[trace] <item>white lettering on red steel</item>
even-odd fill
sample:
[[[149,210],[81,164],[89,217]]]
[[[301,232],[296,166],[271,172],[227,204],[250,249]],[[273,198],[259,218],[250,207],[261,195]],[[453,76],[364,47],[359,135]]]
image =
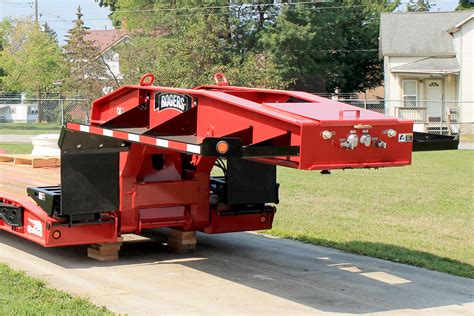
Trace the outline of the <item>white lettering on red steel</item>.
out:
[[[37,235],[35,236],[43,237],[43,228],[41,222],[37,220],[28,219],[28,221],[31,223],[27,225],[27,232],[30,234]]]
[[[184,94],[170,93],[163,93],[159,92],[155,94],[155,102],[154,111],[160,111],[168,109],[172,109],[176,110],[180,112],[184,112],[190,109],[192,104],[192,97],[188,95]]]

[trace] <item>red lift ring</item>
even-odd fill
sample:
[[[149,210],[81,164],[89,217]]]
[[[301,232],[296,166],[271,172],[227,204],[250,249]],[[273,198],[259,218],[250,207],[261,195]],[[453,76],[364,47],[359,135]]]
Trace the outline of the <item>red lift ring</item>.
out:
[[[139,84],[141,86],[152,86],[154,82],[155,78],[155,76],[151,73],[145,73],[141,78]],[[146,79],[149,78],[148,80]]]
[[[219,86],[227,86],[229,85],[227,80],[224,74],[222,73],[216,73],[215,75],[214,73],[214,77],[215,83]]]

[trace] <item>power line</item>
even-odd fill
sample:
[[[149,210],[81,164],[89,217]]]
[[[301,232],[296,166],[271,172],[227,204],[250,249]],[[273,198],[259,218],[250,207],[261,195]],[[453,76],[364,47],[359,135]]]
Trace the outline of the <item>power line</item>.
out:
[[[263,6],[270,7],[296,6],[303,5],[315,5],[328,3],[323,1],[304,1],[306,2],[289,3],[285,3],[257,4],[251,4],[253,3],[245,4],[231,4],[227,5],[215,6],[200,7],[194,6],[175,8],[162,8],[144,9],[122,10],[116,10],[110,13],[129,13],[152,12],[175,11],[198,10],[206,10],[223,9],[240,7],[249,8],[258,8]],[[338,6],[318,7],[315,9],[331,9],[346,8],[361,7],[365,5],[352,5],[350,6]],[[84,12],[85,14],[103,13],[101,12]]]
[[[7,0],[3,0],[3,1],[0,0],[1,2],[5,4],[20,5],[30,5],[34,3],[32,2],[11,2]]]
[[[111,13],[123,13],[146,12],[151,12],[174,11],[199,10],[227,9],[228,8],[237,7],[237,5],[228,5],[224,6],[219,6],[197,7],[170,8],[145,9],[127,10],[117,10]],[[242,4],[238,6],[246,8],[256,7],[259,8],[263,6],[272,7],[295,6],[303,5],[307,5],[311,4],[312,5],[324,3],[325,2],[314,2],[309,2],[287,3],[274,4],[276,3],[270,4]],[[365,5],[353,5],[349,6],[336,6],[318,7],[314,9],[324,9],[322,10],[330,9],[349,8],[358,7],[362,7]]]
[[[22,3],[10,2],[6,1],[4,2],[0,2],[2,4],[13,7],[18,8],[24,7],[27,6],[31,7],[33,4],[33,2]]]
[[[74,21],[64,19],[60,18],[62,17],[58,15],[54,15],[49,13],[42,12],[41,14],[40,12],[40,17],[46,15],[54,17],[59,19],[60,20],[56,22],[59,22],[68,23],[68,24]],[[40,22],[48,22],[43,20]]]
[[[305,10],[318,10],[339,9],[348,8],[348,9],[352,8],[365,7],[362,5],[355,5],[351,6],[346,6],[328,7],[306,8]],[[110,21],[110,19],[108,18],[83,18],[80,20],[85,21]],[[202,14],[208,16],[211,15],[232,15],[232,13],[228,12],[212,12],[208,13],[204,13]],[[162,11],[163,10],[138,10],[129,12],[130,13],[134,12],[136,13],[140,13],[144,12],[149,13],[158,13]],[[69,21],[73,22],[74,20],[61,19],[57,16],[60,19],[53,20],[42,20],[39,22],[54,22]],[[192,16],[192,14],[182,14],[181,17],[186,16]],[[259,10],[258,13],[264,13],[267,11],[261,10]],[[30,21],[24,21],[27,23]],[[210,8],[212,7],[208,7],[206,8]],[[50,16],[54,16],[56,15],[52,15]]]

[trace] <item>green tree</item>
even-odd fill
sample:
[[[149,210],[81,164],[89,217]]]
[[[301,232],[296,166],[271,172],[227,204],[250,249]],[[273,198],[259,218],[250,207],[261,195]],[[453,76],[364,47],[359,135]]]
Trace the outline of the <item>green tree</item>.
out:
[[[381,84],[383,77],[383,64],[378,55],[378,42],[380,18],[380,12],[391,12],[400,4],[396,1],[384,0],[339,0],[332,3],[319,3],[311,5],[301,5],[285,6],[272,29],[263,36],[262,41],[267,51],[271,52],[273,60],[284,70],[284,77],[288,80],[295,79],[294,88],[310,91],[335,91],[348,92],[361,91],[376,87]]]
[[[109,6],[112,11],[111,17],[115,25],[125,28],[132,33],[133,46],[138,56],[152,46],[156,55],[145,59],[151,70],[155,69],[162,81],[188,86],[194,83],[206,82],[214,70],[225,70],[232,84],[254,85],[257,77],[268,87],[281,87],[286,86],[311,91],[339,88],[343,91],[351,92],[376,87],[382,83],[382,63],[378,55],[378,40],[380,13],[393,11],[400,3],[396,0],[337,0],[331,3],[264,0],[196,0],[192,1],[136,0],[98,0],[101,5]],[[148,32],[149,41],[137,40],[133,32],[139,30],[142,36]],[[152,37],[157,30],[162,30],[166,35],[157,40]],[[133,69],[138,69],[138,65],[130,63]]]
[[[139,34],[134,34],[129,41],[125,41],[115,49],[119,53],[120,63],[120,72],[122,75],[122,84],[136,84],[142,75],[149,72],[152,72],[156,74],[160,74],[160,71],[157,72],[156,64],[157,60],[157,41],[155,37],[149,35]]]
[[[120,85],[114,78],[104,61],[100,56],[100,52],[93,42],[86,40],[87,30],[82,19],[83,15],[79,6],[77,9],[77,19],[75,20],[73,28],[69,30],[66,36],[66,44],[64,47],[64,51],[67,68],[67,73],[62,82],[63,94],[73,97],[78,97],[84,99],[83,109],[88,110],[92,101],[104,94],[108,90],[112,88],[116,88]]]
[[[469,10],[473,10],[474,8],[474,2],[471,0],[459,0],[459,3],[456,9],[458,11]]]
[[[49,35],[41,31],[35,23],[31,20],[13,20],[11,23],[6,39],[4,49],[0,54],[0,62],[5,72],[2,82],[5,90],[16,91],[25,91],[36,95],[39,101],[42,94],[52,90],[54,82],[61,78],[62,72],[62,56],[59,47]],[[42,122],[42,107],[39,103],[39,121]]]
[[[9,33],[11,28],[11,24],[9,20],[5,19],[0,22],[0,57],[1,55],[3,50],[7,43],[7,36]],[[5,88],[3,82],[3,77],[6,75],[3,67],[0,67],[0,94],[2,94],[5,92]]]
[[[52,40],[56,43],[58,43],[58,35],[54,29],[50,27],[48,23],[46,22],[43,26],[43,32],[44,32],[50,36]]]
[[[426,12],[430,10],[431,8],[431,6],[429,0],[410,0],[410,1],[407,5],[407,11],[410,12]]]
[[[272,6],[265,5],[265,1],[258,1],[256,5],[247,8],[241,3],[232,4],[228,1],[177,1],[173,3],[166,1],[125,1],[120,0],[112,2],[116,11],[111,15],[115,25],[125,26],[133,39],[120,49],[121,69],[126,82],[135,82],[143,70],[151,71],[157,74],[159,84],[190,87],[204,83],[211,83],[214,72],[225,71],[230,83],[245,85],[253,84],[258,81],[265,87],[280,87],[284,85],[276,65],[260,49],[258,34],[263,32],[268,14],[263,15],[255,21],[248,18],[248,25],[241,21],[258,11],[270,12]],[[262,73],[256,75],[254,65],[258,62]],[[259,80],[246,81],[253,76]],[[131,59],[134,55],[141,57]],[[162,35],[157,37],[157,32]]]
[[[164,30],[170,35],[182,33],[183,27],[179,24],[191,22],[196,18],[204,16],[213,16],[208,22],[221,24],[224,30],[219,36],[228,41],[232,50],[244,54],[248,51],[253,51],[258,48],[258,38],[274,21],[279,11],[278,1],[272,0],[256,0],[252,1],[236,0],[177,0],[173,1],[163,0],[96,0],[102,6],[108,6],[112,12],[110,16],[115,26],[129,30],[154,30],[159,29]]]
[[[257,85],[261,87],[276,87],[281,88],[285,86],[275,64],[263,53],[249,53],[242,57],[240,53],[233,50],[225,35],[226,30],[225,25],[209,22],[216,16],[197,16],[192,21],[180,23],[180,28],[172,35],[165,36],[158,41],[151,36],[146,36],[138,34],[132,35],[132,40],[118,49],[120,54],[121,68],[126,83],[135,83],[142,74],[151,71],[157,75],[157,82],[162,85],[186,87],[190,88],[205,83],[212,83],[214,73],[219,72],[224,72],[231,83],[235,85]]]

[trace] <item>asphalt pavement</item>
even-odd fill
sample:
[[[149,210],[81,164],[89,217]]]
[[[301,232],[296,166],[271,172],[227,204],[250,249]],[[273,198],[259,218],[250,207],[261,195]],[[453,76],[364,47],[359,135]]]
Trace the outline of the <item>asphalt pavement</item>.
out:
[[[447,314],[452,315],[474,315],[474,280],[431,271],[415,267],[342,252],[336,250],[268,236],[250,233],[234,233],[218,235],[198,235],[198,250],[192,254],[181,255],[168,252],[165,246],[166,232],[154,230],[147,232],[146,237],[128,236],[117,262],[103,263],[86,257],[86,247],[82,246],[54,248],[45,248],[7,233],[0,230],[0,262],[44,280],[50,285],[77,295],[88,297],[97,305],[104,305],[114,312],[132,314],[167,314],[226,315],[235,314],[258,315],[310,315],[344,313],[357,314],[368,313],[402,315],[412,314],[419,315]]]

